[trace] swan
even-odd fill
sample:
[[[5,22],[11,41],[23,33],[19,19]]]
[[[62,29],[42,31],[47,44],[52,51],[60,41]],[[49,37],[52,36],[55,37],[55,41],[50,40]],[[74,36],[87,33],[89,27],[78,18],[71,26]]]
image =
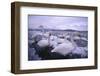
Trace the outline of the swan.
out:
[[[72,35],[68,36],[69,39],[70,37],[70,41],[68,40],[67,39],[67,35],[64,39],[62,38],[56,38],[56,36],[54,40],[53,35],[51,38],[49,35],[48,39],[43,39],[39,41],[38,41],[37,45],[39,45],[39,47],[44,48],[44,47],[53,46],[53,50],[52,48],[51,53],[58,53],[64,56],[69,55],[67,54],[72,53],[72,55],[78,54],[76,55],[81,55],[81,57],[83,57],[87,56],[87,52],[85,51],[86,47],[84,50],[84,47],[77,47],[79,46],[75,43],[74,38],[77,39],[81,39],[79,37],[75,37],[75,35],[71,34]],[[60,45],[59,43],[60,41]],[[73,55],[73,57],[74,57],[74,56]]]
[[[88,41],[87,38],[83,37],[80,39],[87,41]]]
[[[44,40],[41,40],[36,44],[40,46],[38,47],[44,47],[49,46],[48,40],[42,39]]]
[[[64,56],[69,55],[67,54],[72,53],[74,56],[74,54],[81,55],[81,57],[85,57],[87,54],[84,48],[85,47],[78,47],[74,40],[74,36],[72,35],[70,35],[70,41],[67,40],[60,44],[51,51],[52,52],[56,52]],[[79,39],[79,37],[75,37],[78,39]]]
[[[59,44],[55,41],[50,40],[50,42],[47,41],[49,40],[44,39],[42,40],[41,40],[36,44],[40,46],[38,47],[43,47],[52,46],[54,48]]]
[[[60,54],[65,56],[66,55],[70,53],[71,53],[74,48],[74,45],[70,42],[66,42],[68,43],[64,43],[60,44],[57,46],[52,50],[50,51],[52,52],[56,52]]]
[[[65,41],[66,40],[62,38],[58,38],[57,41],[58,44],[64,43]]]
[[[63,39],[61,44],[60,44],[51,51],[52,52],[56,52],[61,54],[65,56],[66,55],[72,52],[76,47],[76,45],[73,39],[73,35],[70,35],[70,41],[67,40],[67,36],[66,35],[64,41]],[[69,37],[69,36],[68,35],[68,37]]]
[[[46,32],[45,37],[46,35],[47,39],[43,39],[39,41],[38,42],[37,44],[41,47],[45,47],[49,46],[56,47],[58,43],[57,42],[57,37],[52,35],[50,37],[48,32],[47,34]]]

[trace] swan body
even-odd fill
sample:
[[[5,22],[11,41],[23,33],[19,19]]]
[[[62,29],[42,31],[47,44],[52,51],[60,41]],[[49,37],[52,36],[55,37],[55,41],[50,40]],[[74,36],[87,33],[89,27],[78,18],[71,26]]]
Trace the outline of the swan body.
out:
[[[56,52],[65,56],[66,55],[70,53],[71,53],[74,48],[74,45],[70,42],[66,43],[64,43],[60,44],[51,51],[52,52]]]
[[[40,46],[38,47],[45,47],[49,45],[48,40],[41,40],[36,44]]]

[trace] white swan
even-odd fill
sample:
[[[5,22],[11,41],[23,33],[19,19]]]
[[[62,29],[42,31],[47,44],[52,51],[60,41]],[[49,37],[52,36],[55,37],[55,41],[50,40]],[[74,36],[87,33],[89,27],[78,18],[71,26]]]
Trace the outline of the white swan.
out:
[[[44,40],[40,40],[37,44],[41,47],[52,46],[54,48],[58,46],[58,43],[55,41],[51,41],[51,39],[49,44],[48,40],[44,39],[46,40],[42,39]]]
[[[45,47],[49,45],[48,40],[41,40],[36,44],[40,46],[38,47]]]
[[[78,54],[82,56],[80,57],[83,57],[87,55],[85,49],[82,47],[78,47],[74,41],[73,37],[74,39],[73,34],[71,37],[70,35],[70,40],[69,42],[66,38],[64,39],[60,39],[56,40],[58,39],[53,39],[53,41],[51,37],[50,41],[46,40],[41,40],[37,43],[40,47],[53,46],[54,49],[50,51],[52,52],[56,52],[65,56],[66,55],[70,53],[74,54]],[[61,41],[61,44],[58,44],[58,40],[62,40]],[[75,38],[80,39],[78,37]]]
[[[66,42],[68,43],[64,43],[60,44],[51,51],[52,52],[56,52],[65,56],[65,55],[70,53],[70,51],[71,53],[74,48],[74,45],[70,42]]]
[[[59,40],[61,44],[60,44],[51,51],[52,52],[56,52],[65,56],[66,55],[72,52],[72,50],[74,50],[76,46],[76,44],[74,42],[72,37],[70,36],[71,41],[69,41],[68,42],[67,37],[66,35],[65,39],[59,39]],[[69,36],[68,35],[68,37],[69,37]]]
[[[80,57],[83,57],[87,55],[86,51],[85,51],[84,47],[78,47],[74,41],[73,37],[74,39],[74,36],[72,34],[70,37],[70,41],[65,40],[67,41],[65,41],[61,44],[60,44],[51,51],[52,52],[56,52],[61,54],[65,56],[66,55],[70,53],[74,54],[78,54],[82,56]],[[79,39],[79,37],[75,37],[78,39]]]

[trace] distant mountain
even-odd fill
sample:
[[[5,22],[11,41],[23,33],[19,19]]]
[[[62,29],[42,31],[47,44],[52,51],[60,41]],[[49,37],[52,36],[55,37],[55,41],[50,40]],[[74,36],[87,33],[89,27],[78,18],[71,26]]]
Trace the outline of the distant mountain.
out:
[[[63,31],[67,31],[76,32],[89,32],[87,31],[82,31],[84,30],[80,31],[82,30],[77,30],[69,29],[67,29]]]
[[[78,32],[86,32],[88,31],[84,31],[82,30],[83,31],[78,30],[68,29],[64,30],[56,29],[42,29],[45,31],[65,31]],[[32,31],[41,31],[41,29],[30,29],[30,28],[27,30]]]

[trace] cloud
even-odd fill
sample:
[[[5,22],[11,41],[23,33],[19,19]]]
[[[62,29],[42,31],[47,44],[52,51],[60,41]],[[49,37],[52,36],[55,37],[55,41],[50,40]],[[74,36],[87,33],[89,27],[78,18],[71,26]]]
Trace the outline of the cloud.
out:
[[[37,28],[41,25],[45,26],[44,27],[44,28],[55,29],[64,29],[62,30],[67,29],[72,29],[83,30],[87,30],[88,24],[88,18],[86,17],[77,17],[65,16],[67,17],[61,16],[45,16],[39,15],[41,16],[32,15],[28,17],[28,22],[29,20],[28,24],[29,22],[28,26],[29,24],[29,28],[34,28],[32,29]]]

